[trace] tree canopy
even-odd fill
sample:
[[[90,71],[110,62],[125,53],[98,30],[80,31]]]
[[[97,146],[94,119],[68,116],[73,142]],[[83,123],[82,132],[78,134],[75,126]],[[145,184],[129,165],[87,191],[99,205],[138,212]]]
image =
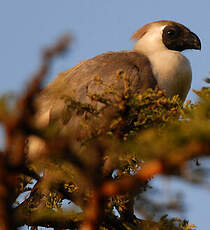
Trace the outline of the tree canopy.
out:
[[[168,210],[182,210],[182,201],[156,202],[149,194],[153,189],[149,183],[156,175],[173,176],[201,185],[205,179],[205,170],[199,162],[199,158],[210,156],[210,88],[207,87],[195,92],[199,99],[194,105],[189,100],[182,106],[178,96],[169,99],[165,97],[164,91],[150,89],[139,95],[132,95],[126,75],[120,71],[116,73],[116,78],[121,78],[124,82],[124,95],[119,95],[110,86],[105,89],[104,93],[90,95],[91,100],[101,103],[104,106],[96,107],[89,104],[82,104],[66,95],[66,111],[53,123],[46,128],[37,128],[34,121],[37,110],[33,104],[43,85],[43,81],[49,70],[53,59],[59,54],[65,51],[69,43],[70,37],[64,37],[52,47],[45,50],[41,66],[20,97],[15,98],[7,95],[1,97],[0,104],[0,120],[5,132],[5,145],[0,155],[0,229],[5,230],[16,229],[22,225],[32,226],[32,230],[40,226],[58,229],[104,229],[177,230],[186,230],[195,229],[194,225],[185,220],[167,217]],[[62,135],[55,122],[65,121],[65,117],[74,112],[78,118],[82,135],[78,138],[74,130],[70,130],[68,134]],[[30,136],[34,136],[42,140],[46,147],[44,152],[31,159],[27,158],[27,141]],[[109,99],[111,94],[118,98],[115,103]],[[99,76],[95,79],[99,84],[103,84]]]

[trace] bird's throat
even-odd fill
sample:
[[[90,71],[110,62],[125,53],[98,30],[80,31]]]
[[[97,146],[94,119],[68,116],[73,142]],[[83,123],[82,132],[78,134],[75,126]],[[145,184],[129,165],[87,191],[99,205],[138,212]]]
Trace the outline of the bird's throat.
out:
[[[184,101],[186,97],[191,85],[192,75],[191,67],[189,62],[188,59],[179,52],[176,51],[166,50],[165,51],[159,52],[154,53],[150,55],[148,55],[148,57],[151,63],[153,73],[158,83],[159,88],[162,89],[166,90],[166,92],[167,96],[171,97],[175,95],[179,94],[180,97],[182,101]]]

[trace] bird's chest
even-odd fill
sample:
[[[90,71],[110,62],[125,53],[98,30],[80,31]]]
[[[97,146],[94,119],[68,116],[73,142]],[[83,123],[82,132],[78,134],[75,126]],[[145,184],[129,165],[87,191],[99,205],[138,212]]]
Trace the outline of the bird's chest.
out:
[[[164,52],[162,53],[154,54],[149,57],[152,67],[153,73],[158,83],[159,88],[162,89],[166,90],[166,92],[167,96],[171,97],[175,95],[179,94],[180,98],[184,101],[186,97],[191,85],[192,75],[191,67],[189,62],[186,57],[184,57],[181,53],[177,52]]]

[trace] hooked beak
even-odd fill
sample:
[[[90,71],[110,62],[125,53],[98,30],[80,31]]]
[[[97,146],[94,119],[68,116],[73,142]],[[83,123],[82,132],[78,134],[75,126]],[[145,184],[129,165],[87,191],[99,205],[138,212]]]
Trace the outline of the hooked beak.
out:
[[[188,34],[187,40],[186,42],[188,47],[186,48],[191,49],[201,50],[201,42],[198,36],[194,33],[190,31],[189,36]]]

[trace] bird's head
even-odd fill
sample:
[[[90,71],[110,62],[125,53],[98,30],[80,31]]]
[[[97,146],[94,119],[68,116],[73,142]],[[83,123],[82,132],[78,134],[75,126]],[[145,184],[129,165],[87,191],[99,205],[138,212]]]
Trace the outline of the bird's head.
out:
[[[135,32],[131,38],[137,40],[137,41],[133,49],[146,55],[149,55],[155,52],[160,52],[166,50],[171,50],[180,52],[187,49],[194,49],[201,50],[201,44],[200,40],[198,36],[183,25],[172,21],[157,21],[148,24],[139,29],[137,32]]]

